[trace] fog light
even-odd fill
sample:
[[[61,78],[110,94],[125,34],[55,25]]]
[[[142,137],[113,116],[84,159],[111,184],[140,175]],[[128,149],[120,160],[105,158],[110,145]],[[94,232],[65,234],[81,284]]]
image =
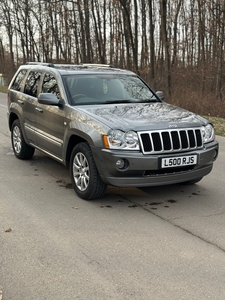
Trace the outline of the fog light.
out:
[[[116,164],[117,168],[122,169],[124,167],[125,163],[123,159],[118,159],[116,162]]]

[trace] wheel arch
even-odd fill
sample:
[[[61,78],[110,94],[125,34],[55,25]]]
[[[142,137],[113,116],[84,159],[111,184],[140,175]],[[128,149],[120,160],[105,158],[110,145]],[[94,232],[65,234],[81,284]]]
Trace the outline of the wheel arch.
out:
[[[96,153],[95,148],[98,147],[103,147],[102,143],[101,135],[96,130],[94,131],[89,128],[86,128],[82,130],[77,129],[73,128],[74,129],[70,128],[66,133],[64,137],[64,147],[63,156],[64,164],[69,167],[70,157],[73,150],[73,149],[78,143],[85,142],[89,145],[92,150],[94,158],[96,164],[97,166],[96,157]]]
[[[84,138],[76,134],[72,134],[69,139],[66,150],[66,157],[65,162],[66,166],[69,166],[71,154],[73,150],[73,149],[78,143],[85,142],[89,144],[89,142]]]
[[[18,115],[16,113],[12,112],[13,113],[10,113],[8,121],[9,130],[11,131],[13,122],[17,119],[19,119]]]

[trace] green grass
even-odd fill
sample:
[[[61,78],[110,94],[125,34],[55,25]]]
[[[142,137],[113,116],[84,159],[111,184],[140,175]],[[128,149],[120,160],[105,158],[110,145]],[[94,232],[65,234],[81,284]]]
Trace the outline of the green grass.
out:
[[[214,125],[215,133],[216,135],[225,136],[225,120],[224,118],[208,116],[203,116],[207,119]]]

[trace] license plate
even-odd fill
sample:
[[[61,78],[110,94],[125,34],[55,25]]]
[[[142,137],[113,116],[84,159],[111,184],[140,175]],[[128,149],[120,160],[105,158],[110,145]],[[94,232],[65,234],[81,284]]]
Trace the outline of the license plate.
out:
[[[182,156],[176,157],[162,158],[161,164],[161,168],[166,168],[177,167],[184,166],[193,165],[197,164],[197,155],[193,155],[189,156]]]

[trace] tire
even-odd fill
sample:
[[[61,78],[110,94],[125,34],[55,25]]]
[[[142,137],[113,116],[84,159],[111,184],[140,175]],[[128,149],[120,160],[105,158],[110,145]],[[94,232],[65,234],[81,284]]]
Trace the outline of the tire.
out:
[[[12,125],[11,132],[11,138],[12,146],[15,156],[19,159],[23,159],[23,160],[32,158],[33,155],[36,149],[31,146],[30,146],[25,142],[21,128],[20,122],[17,118],[13,123]]]
[[[192,185],[199,182],[202,178],[201,176],[200,178],[196,178],[196,179],[185,182],[182,184],[188,185]]]
[[[105,193],[107,186],[101,179],[95,164],[92,152],[88,144],[83,142],[76,145],[73,150],[71,155],[70,162],[70,171],[72,184],[75,191],[78,196],[83,199],[87,200],[91,200],[96,199],[102,197]]]

